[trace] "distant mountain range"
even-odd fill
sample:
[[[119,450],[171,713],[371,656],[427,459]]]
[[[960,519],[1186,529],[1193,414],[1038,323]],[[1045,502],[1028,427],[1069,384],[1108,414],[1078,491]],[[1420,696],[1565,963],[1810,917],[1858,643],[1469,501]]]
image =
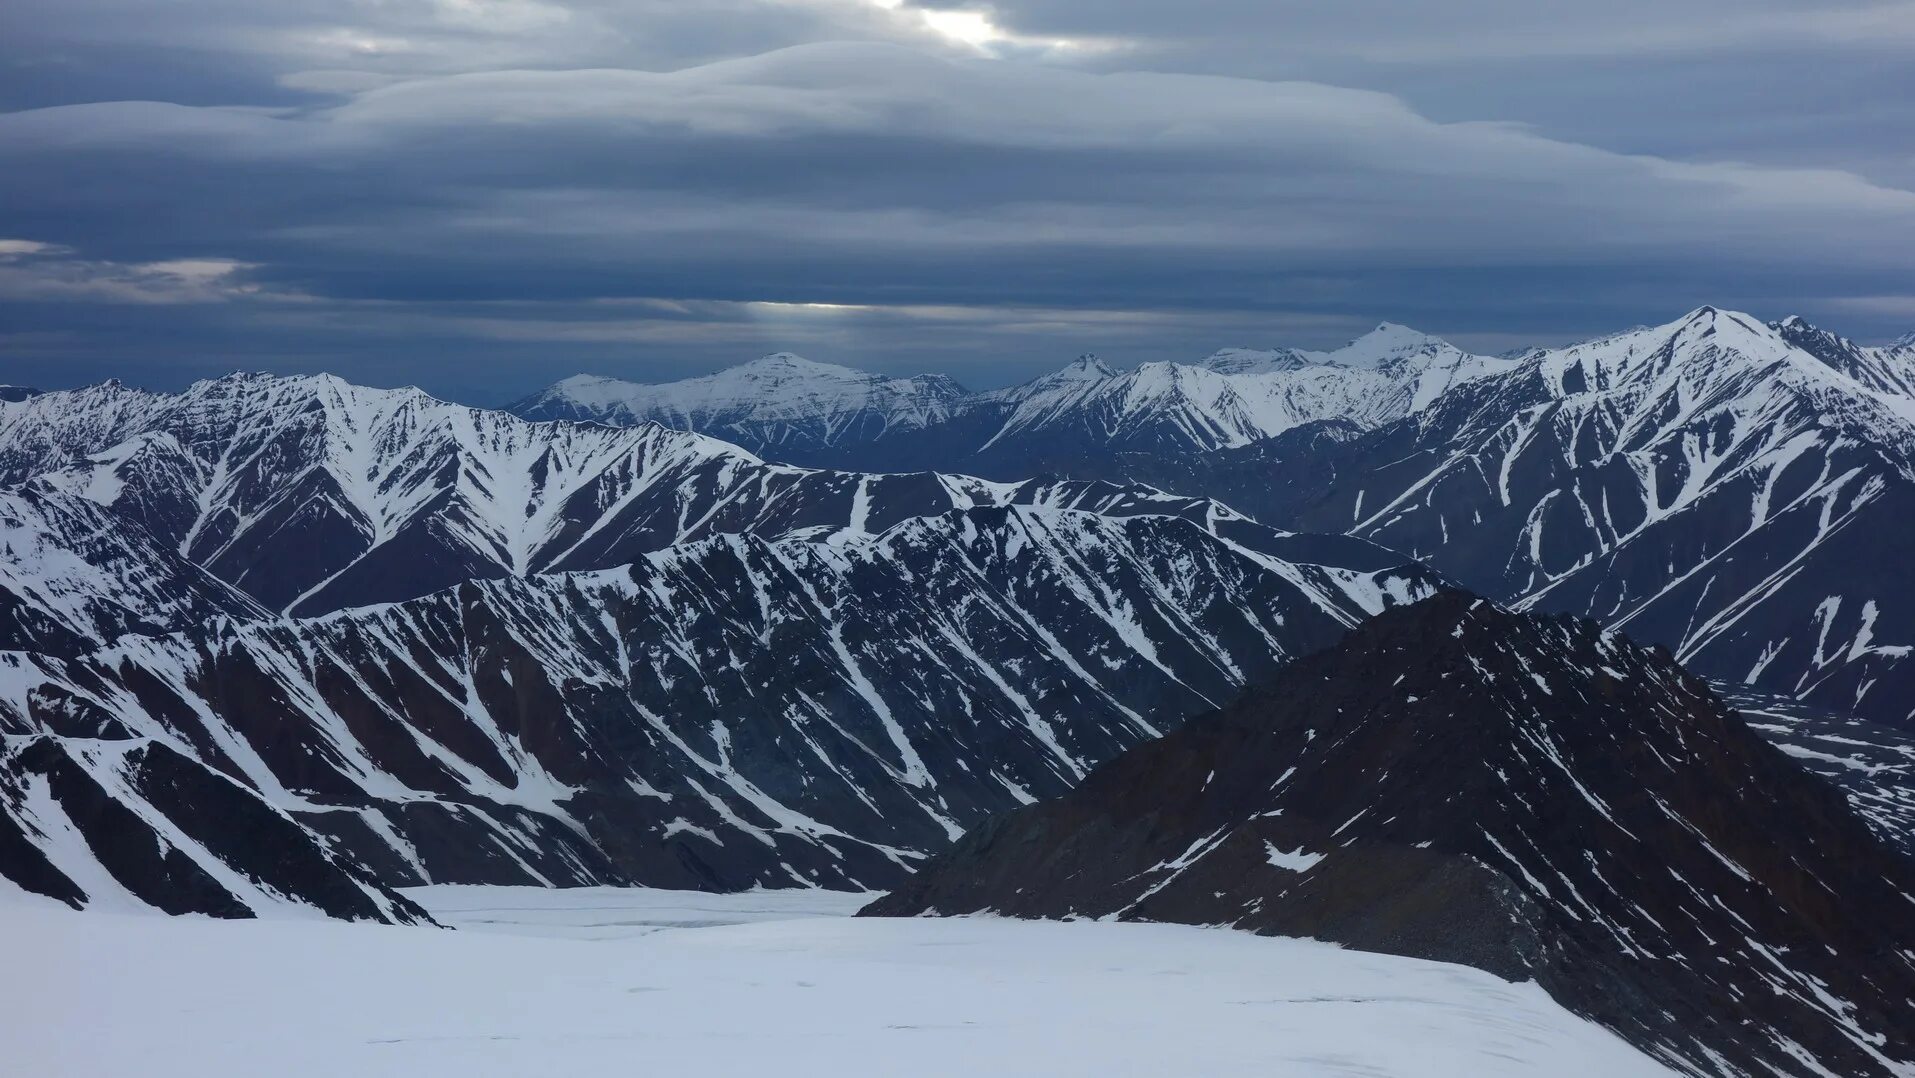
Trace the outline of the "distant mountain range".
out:
[[[522,417],[638,425],[649,422],[706,433],[785,462],[872,470],[881,459],[911,469],[926,461],[964,461],[969,473],[1025,478],[1027,461],[1085,453],[1204,451],[1243,446],[1313,420],[1350,417],[1368,426],[1414,413],[1452,385],[1514,367],[1515,360],[1475,356],[1405,327],[1385,324],[1343,348],[1331,352],[1223,350],[1200,364],[1152,363],[1120,373],[1087,355],[1055,373],[1012,388],[971,394],[946,375],[890,378],[781,353],[702,378],[654,385],[587,376],[569,378],[509,407]]]
[[[1357,534],[1425,561],[1467,587],[1519,607],[1584,614],[1670,647],[1698,673],[1909,729],[1915,719],[1915,513],[1915,343],[1869,349],[1794,318],[1766,324],[1749,316],[1705,307],[1675,321],[1566,348],[1474,357],[1431,337],[1388,324],[1334,352],[1224,350],[1201,364],[1154,363],[1120,373],[1087,358],[1017,388],[963,395],[946,379],[889,379],[779,356],[691,382],[646,386],[600,380],[563,382],[515,407],[520,413],[615,422],[661,421],[732,438],[778,458],[859,469],[920,468],[1004,478],[1048,474],[1138,483],[1223,502],[1277,528]]]

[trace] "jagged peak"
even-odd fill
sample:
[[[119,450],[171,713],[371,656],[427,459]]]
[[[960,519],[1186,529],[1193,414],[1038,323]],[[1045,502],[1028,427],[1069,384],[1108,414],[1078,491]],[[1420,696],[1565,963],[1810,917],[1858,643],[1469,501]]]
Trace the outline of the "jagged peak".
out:
[[[1397,323],[1381,322],[1373,329],[1355,338],[1340,348],[1327,352],[1309,354],[1314,360],[1347,366],[1374,366],[1421,353],[1439,351],[1462,352],[1443,339]]]
[[[1720,329],[1725,324],[1757,336],[1763,336],[1773,332],[1774,328],[1755,316],[1744,312],[1704,304],[1670,325],[1678,328],[1705,327]]]
[[[1619,388],[1706,384],[1741,399],[1746,393],[1806,394],[1820,412],[1838,409],[1852,421],[1898,428],[1915,421],[1915,395],[1882,361],[1882,355],[1796,316],[1770,323],[1745,313],[1705,304],[1670,322],[1544,352],[1533,360],[1557,397]],[[1898,433],[1888,436],[1892,442],[1904,437]]]
[[[1767,326],[1790,341],[1817,340],[1836,342],[1845,347],[1854,347],[1853,342],[1837,333],[1821,328],[1799,315],[1791,315],[1778,321],[1771,323]]]
[[[1087,352],[1080,355],[1057,373],[1063,375],[1107,378],[1115,376],[1115,371],[1092,353]]]

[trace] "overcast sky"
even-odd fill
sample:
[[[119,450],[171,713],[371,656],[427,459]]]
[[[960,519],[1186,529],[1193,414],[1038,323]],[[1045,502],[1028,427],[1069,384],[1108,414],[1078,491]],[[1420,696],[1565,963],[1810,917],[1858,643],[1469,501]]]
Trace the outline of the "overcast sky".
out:
[[[1487,351],[1568,340],[1669,318],[1704,303],[1809,319],[1872,343],[1915,328],[1915,4],[1769,0],[1448,0],[1022,0],[944,9],[884,0],[6,0],[0,17],[0,382],[62,386],[111,376],[163,388],[236,369],[331,370],[370,384],[417,384],[458,399],[497,403],[579,370],[655,381],[698,373],[778,350],[899,373],[942,369],[978,387],[1016,380],[1091,350],[1117,363],[1197,358],[1221,346],[1334,345],[1387,318]]]

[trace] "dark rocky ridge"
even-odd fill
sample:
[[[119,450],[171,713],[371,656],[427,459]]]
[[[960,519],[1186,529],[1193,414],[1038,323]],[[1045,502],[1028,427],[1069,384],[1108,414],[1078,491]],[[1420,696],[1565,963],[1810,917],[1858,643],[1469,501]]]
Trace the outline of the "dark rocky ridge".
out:
[[[1767,744],[1661,650],[1640,648],[1583,620],[1510,614],[1482,600],[1451,593],[1378,616],[1330,650],[1302,659],[1225,709],[1115,758],[1065,796],[1003,815],[974,830],[867,914],[994,913],[1028,917],[1102,917],[1222,925],[1477,966],[1513,979],[1535,979],[1556,999],[1693,1074],[1902,1074],[1915,1049],[1915,864],[1874,835],[1836,791]]]
[[[22,888],[80,908],[99,903],[147,904],[171,914],[193,913],[222,918],[250,918],[281,907],[308,906],[336,919],[428,923],[428,914],[331,850],[329,845],[251,790],[164,743],[105,729],[92,738],[0,735],[0,874]]]

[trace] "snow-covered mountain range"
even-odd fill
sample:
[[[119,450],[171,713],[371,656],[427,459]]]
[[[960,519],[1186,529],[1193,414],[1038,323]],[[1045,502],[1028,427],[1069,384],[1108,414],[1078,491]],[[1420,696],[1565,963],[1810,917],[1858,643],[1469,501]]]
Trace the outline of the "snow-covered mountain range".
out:
[[[944,421],[961,408],[968,393],[952,379],[942,375],[890,378],[844,367],[811,361],[789,353],[778,353],[716,374],[666,384],[642,384],[586,375],[570,377],[512,406],[512,412],[533,420],[587,420],[631,427],[653,421],[672,428],[706,433],[788,461],[840,445],[867,443],[900,431],[918,429]]]
[[[1065,790],[1092,765],[1231,695],[1288,660],[1331,643],[1363,617],[1431,590],[1429,574],[1360,539],[1282,535],[1227,513],[1192,518],[1021,506],[967,509],[905,520],[880,533],[840,529],[784,537],[722,536],[650,553],[624,569],[471,582],[424,598],[303,620],[228,620],[168,637],[133,636],[78,658],[0,652],[0,871],[41,893],[130,893],[197,909],[252,908],[262,888],[331,909],[338,873],[301,887],[246,872],[269,852],[216,816],[150,793],[128,770],[157,758],[275,821],[272,842],[297,823],[312,849],[347,859],[354,875],[388,886],[429,882],[570,884],[629,883],[727,890],[758,886],[890,887],[919,859],[994,812]],[[172,872],[105,854],[95,824],[109,810],[189,863]],[[217,902],[200,895],[204,877],[226,884]]]
[[[977,505],[1038,504],[1121,511],[1205,512],[1192,499],[1172,499],[1149,490],[1079,482],[992,483],[960,476],[848,474],[769,464],[727,442],[650,423],[630,428],[571,422],[540,423],[439,401],[416,389],[366,389],[329,376],[232,375],[173,394],[153,394],[112,383],[0,404],[0,482],[101,504],[270,609],[304,615],[415,597],[471,579],[617,566],[673,543],[746,530],[772,534],[824,526],[881,529],[912,516]]]
[[[891,459],[913,468],[932,458],[977,474],[1024,477],[1029,459],[1076,454],[1211,450],[1247,444],[1313,420],[1352,416],[1369,425],[1413,413],[1449,386],[1514,366],[1511,360],[1469,355],[1447,343],[1401,326],[1385,324],[1342,348],[1328,352],[1225,350],[1196,365],[1158,361],[1121,373],[1086,355],[1059,371],[1007,389],[969,394],[943,375],[893,379],[779,354],[695,380],[652,385],[585,376],[567,379],[511,407],[526,418],[592,420],[624,424],[652,422],[726,438],[778,460],[870,470]]]
[[[1697,1075],[1904,1075],[1915,1054],[1914,862],[1867,829],[1833,789],[1763,741],[1665,652],[1637,646],[1587,620],[1512,614],[1466,595],[1448,593],[1376,617],[1335,647],[1297,662],[1228,707],[1117,757],[1061,798],[1010,813],[975,831],[867,913],[977,913],[1222,925],[1477,966],[1516,981],[1535,981],[1572,1010],[1601,1022],[1679,1072]]]
[[[1154,363],[1119,373],[1089,357],[1022,386],[973,395],[946,407],[941,420],[906,423],[869,441],[842,440],[815,453],[845,467],[904,466],[998,476],[1050,473],[1149,485],[1224,502],[1276,527],[1360,535],[1401,551],[1502,602],[1587,615],[1673,649],[1698,672],[1765,692],[1906,727],[1915,723],[1915,538],[1905,524],[1915,513],[1915,343],[1865,348],[1796,317],[1766,324],[1748,315],[1705,307],[1682,318],[1573,346],[1482,358],[1389,323],[1335,352],[1224,350],[1201,364]],[[751,429],[762,442],[780,438],[776,425]],[[634,401],[670,387],[627,387]]]
[[[1013,390],[962,395],[943,382],[818,372],[787,357],[755,388],[721,375],[676,399],[757,419],[765,440],[887,460],[951,453],[947,464],[1058,465],[1077,479],[985,480],[939,470],[881,475],[775,463],[696,431],[519,417],[321,377],[232,376],[163,395],[111,384],[0,401],[0,649],[0,727],[18,849],[71,840],[64,797],[119,803],[176,851],[205,840],[135,773],[214,777],[309,837],[314,856],[345,875],[268,888],[319,905],[400,880],[878,885],[992,810],[1063,790],[1084,767],[1226,696],[1377,609],[1450,579],[1520,608],[1581,613],[1670,649],[1697,672],[1809,707],[1907,729],[1915,711],[1915,594],[1906,521],[1915,511],[1915,347],[1863,348],[1794,319],[1772,324],[1707,308],[1675,322],[1567,348],[1486,360],[1390,325],[1334,353],[1225,351],[1202,363],[1113,371],[1089,358]],[[1904,800],[1880,789],[1871,764],[1852,794],[1888,834],[1906,831]],[[250,909],[261,900],[216,880],[195,902]],[[978,729],[950,744],[953,713]]]
[[[1906,392],[1915,352],[1861,348],[1795,320],[1766,325],[1746,315],[1704,308],[1669,324],[1532,355],[1512,371],[1459,386],[1413,417],[1335,438],[1284,437],[1207,463],[1208,472],[1185,483],[1279,526],[1348,531],[1417,557],[1467,586],[1520,607],[1583,614],[1669,648],[1697,673],[1909,729],[1915,717],[1915,532],[1915,399]]]
[[[1238,926],[1468,964],[1537,984],[1681,1073],[1897,1073],[1915,1039],[1906,1018],[1915,803],[1906,791],[1915,703],[1915,344],[1866,349],[1795,319],[1769,324],[1707,307],[1675,322],[1568,347],[1487,359],[1389,324],[1335,352],[1225,350],[1202,362],[1114,371],[1090,357],[1017,388],[968,394],[946,378],[887,379],[783,356],[670,387],[569,379],[513,415],[320,377],[228,376],[169,395],[105,385],[0,399],[0,876],[72,906],[407,922],[430,917],[398,889],[423,883],[900,889],[880,910],[1140,917]],[[1737,686],[1753,731],[1677,665]],[[1513,609],[1446,591],[1458,581]]]

